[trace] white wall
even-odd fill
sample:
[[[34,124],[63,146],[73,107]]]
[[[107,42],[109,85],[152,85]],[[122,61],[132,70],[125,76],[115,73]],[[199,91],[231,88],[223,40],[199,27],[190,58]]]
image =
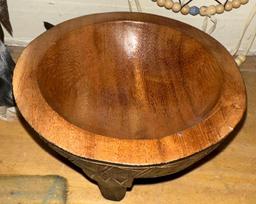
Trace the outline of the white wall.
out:
[[[42,21],[48,21],[55,24],[71,18],[87,14],[103,12],[118,11],[128,11],[128,7],[127,0],[8,0],[9,10],[14,32],[13,38],[7,35],[6,40],[7,44],[14,45],[25,45],[37,36],[44,31],[43,25]],[[251,10],[255,5],[255,0],[250,0],[248,4],[230,12],[227,12],[221,15],[215,15],[218,21],[217,28],[213,34],[214,37],[230,50],[232,50],[236,45],[243,29],[246,20]],[[148,0],[140,0],[144,12],[167,16],[193,25],[201,29],[202,22],[204,18],[200,16],[192,17],[194,16],[184,16],[180,14],[176,14],[171,11],[158,7],[155,2]],[[193,0],[198,5],[213,2],[213,0]],[[249,33],[246,37],[242,45],[242,51],[248,43],[248,41],[251,37]],[[251,50],[251,54],[256,54],[256,44],[255,42]],[[250,29],[256,29],[256,21],[255,19]]]

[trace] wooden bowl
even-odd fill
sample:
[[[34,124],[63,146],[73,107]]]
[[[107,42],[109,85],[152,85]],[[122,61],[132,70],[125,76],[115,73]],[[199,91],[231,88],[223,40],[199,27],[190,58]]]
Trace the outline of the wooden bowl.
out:
[[[232,57],[220,43],[197,29],[183,23],[163,17],[148,14],[123,12],[89,15],[64,22],[46,32],[33,41],[24,51],[19,59],[15,70],[13,83],[15,99],[20,111],[28,123],[58,152],[83,169],[86,174],[97,182],[104,197],[114,200],[121,200],[124,196],[127,188],[131,187],[134,179],[139,178],[157,177],[177,172],[189,166],[210,152],[230,133],[240,120],[246,108],[246,97],[244,84],[239,71]]]

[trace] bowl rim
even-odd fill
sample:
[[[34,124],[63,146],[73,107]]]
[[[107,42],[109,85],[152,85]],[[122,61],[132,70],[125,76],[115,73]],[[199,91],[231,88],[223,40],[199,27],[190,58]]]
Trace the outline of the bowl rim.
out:
[[[35,39],[27,46],[19,58],[14,71],[13,82],[13,90],[16,103],[22,115],[29,124],[35,130],[48,142],[74,155],[87,159],[116,164],[141,166],[164,164],[188,157],[222,141],[235,127],[241,119],[246,109],[246,94],[244,82],[238,69],[232,57],[226,49],[215,39],[201,31],[187,24],[168,18],[151,14],[141,13],[119,12],[112,12],[108,13],[93,14],[79,17],[66,21],[52,28]],[[71,31],[80,27],[110,21],[130,21],[157,24],[163,26],[169,26],[194,37],[200,38],[200,40],[206,48],[209,48],[212,55],[217,61],[223,74],[223,87],[219,101],[211,113],[203,120],[191,127],[176,133],[159,138],[149,139],[122,139],[96,134],[80,128],[66,120],[62,117],[49,106],[40,91],[35,75],[35,70],[40,59],[50,46],[54,44],[62,33]]]

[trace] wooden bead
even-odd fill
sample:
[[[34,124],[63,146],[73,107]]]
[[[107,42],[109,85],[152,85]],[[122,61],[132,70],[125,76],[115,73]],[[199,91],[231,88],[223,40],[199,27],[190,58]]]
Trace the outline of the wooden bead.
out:
[[[249,0],[240,0],[240,3],[244,5],[245,4],[247,4]]]
[[[163,7],[165,4],[165,0],[157,0],[157,3],[159,7]]]
[[[165,8],[167,9],[171,9],[173,5],[174,4],[172,0],[166,0],[165,3]]]
[[[181,9],[181,5],[180,4],[176,2],[176,3],[173,4],[172,8],[173,12],[179,12]]]
[[[236,57],[235,60],[236,64],[239,66],[243,64],[246,60],[246,56],[242,55],[240,55]]]
[[[225,10],[227,11],[231,11],[233,7],[232,2],[228,1],[225,6]]]
[[[213,5],[209,6],[210,7],[202,6],[199,10],[197,6],[197,15],[198,13],[202,16],[206,16],[207,15],[209,16],[217,14],[222,14],[226,9],[226,11],[230,11],[234,8],[238,8],[242,5],[246,4],[250,1],[248,0],[230,0],[232,1],[228,1],[225,6],[222,4],[218,4],[217,6]],[[151,1],[157,2],[158,6],[163,7],[164,7],[167,9],[171,9],[176,13],[180,11],[184,15],[191,13],[191,15],[196,15],[193,9],[192,7],[192,9],[187,5],[186,4],[183,8],[182,5],[178,2],[173,2],[173,0],[153,0]]]
[[[187,15],[189,13],[190,7],[187,5],[185,6],[181,9],[181,12],[183,15]]]
[[[212,15],[216,14],[216,7],[213,5],[212,5],[208,7],[206,13],[207,11],[207,15]]]
[[[224,11],[225,10],[223,5],[221,4],[220,4],[216,6],[216,11],[218,14],[222,14]]]
[[[239,8],[241,5],[240,0],[233,0],[232,3],[233,8]]]
[[[207,14],[207,7],[206,6],[202,6],[201,8],[200,6],[200,15],[202,16],[206,16]]]

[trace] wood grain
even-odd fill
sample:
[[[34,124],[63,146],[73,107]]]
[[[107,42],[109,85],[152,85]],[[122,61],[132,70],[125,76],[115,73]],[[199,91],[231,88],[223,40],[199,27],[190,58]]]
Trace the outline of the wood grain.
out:
[[[219,43],[209,36],[194,28],[179,22],[158,16],[136,13],[110,13],[86,16],[71,20],[58,25],[36,39],[26,48],[17,64],[14,75],[14,93],[17,104],[23,116],[36,131],[57,151],[83,169],[85,173],[97,182],[104,196],[109,199],[118,200],[122,199],[127,189],[135,178],[142,177],[157,177],[177,172],[187,167],[202,158],[217,146],[235,127],[242,117],[246,107],[246,100],[245,89],[241,76],[231,56]],[[102,178],[99,173],[106,170],[109,172],[107,180]],[[138,173],[133,173],[138,166]],[[113,166],[108,171],[108,165]],[[90,174],[92,167],[94,173]],[[34,57],[30,57],[32,52]]]
[[[147,14],[110,13],[86,16],[69,21],[59,25],[42,35],[30,44],[24,51],[17,64],[14,76],[14,93],[19,109],[28,122],[48,141],[73,154],[86,158],[115,163],[145,165],[170,162],[190,155],[217,143],[227,135],[237,124],[245,110],[245,89],[239,72],[232,58],[224,48],[216,41],[202,32],[185,24],[165,18]],[[33,58],[30,57],[33,52]]]
[[[218,102],[223,81],[222,73],[217,62],[206,49],[198,41],[172,28],[165,27],[155,24],[116,21],[99,24],[92,24],[73,31],[58,40],[55,45],[50,47],[38,64],[37,78],[39,78],[38,85],[44,98],[51,107],[69,122],[81,128],[94,133],[115,138],[140,139],[162,138],[193,126],[208,116],[213,108]]]
[[[255,88],[256,78],[255,67],[253,63],[256,59],[252,57],[243,65],[243,69],[248,71],[241,71],[247,87],[248,97],[248,108],[244,123],[240,129],[228,139],[233,141],[224,149],[223,144],[215,153],[203,160],[193,168],[180,174],[163,179],[146,180],[135,182],[138,184],[133,187],[132,193],[128,192],[122,203],[126,204],[139,203],[145,202],[145,197],[148,204],[153,204],[157,203],[164,204],[170,201],[174,203],[181,204],[189,203],[194,204],[208,203],[211,204],[227,204],[231,203],[236,204],[254,204],[256,199],[256,174],[255,176],[256,165],[255,160],[256,142],[254,138],[255,134],[256,86]],[[38,145],[39,140],[31,138],[31,133],[27,132],[19,121],[11,123],[0,121],[0,174],[17,175],[42,175],[57,174],[67,178],[69,187],[68,200],[68,204],[85,204],[114,203],[114,202],[103,200],[99,194],[97,187],[88,181],[85,181],[83,175],[73,169],[74,167],[55,154],[44,144]],[[16,59],[21,48],[12,47],[13,54]]]

